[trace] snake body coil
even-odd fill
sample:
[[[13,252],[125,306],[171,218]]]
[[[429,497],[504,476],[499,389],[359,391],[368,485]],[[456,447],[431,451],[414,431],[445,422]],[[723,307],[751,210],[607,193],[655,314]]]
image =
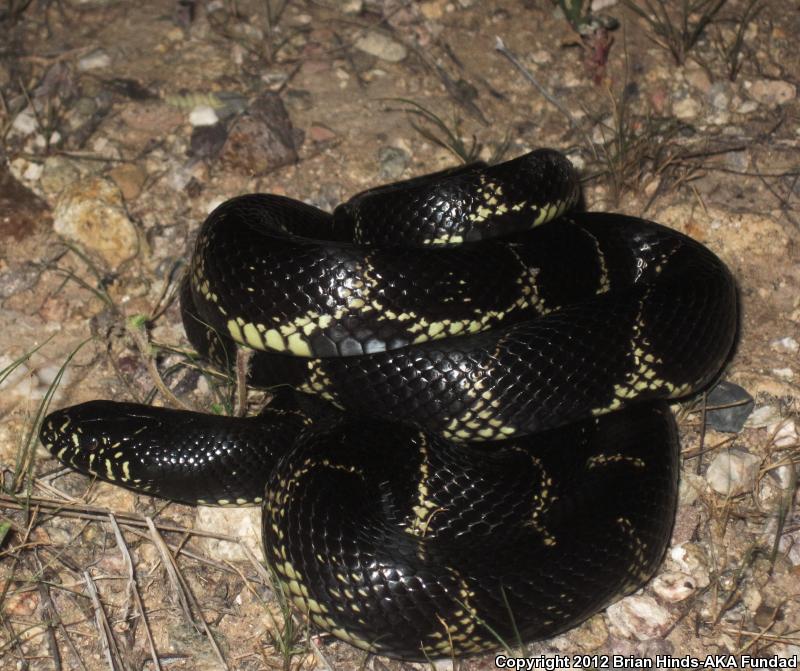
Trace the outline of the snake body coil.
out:
[[[189,276],[181,295],[185,328],[195,348],[220,365],[230,365],[239,345],[254,349],[250,381],[280,389],[259,417],[227,418],[98,400],[52,413],[43,424],[41,440],[59,459],[86,473],[135,489],[189,503],[263,503],[266,555],[295,604],[318,626],[366,650],[410,658],[472,653],[524,639],[546,638],[571,627],[646,580],[658,565],[669,537],[677,496],[678,444],[675,423],[665,401],[695,393],[716,376],[730,351],[736,327],[736,286],[724,265],[702,245],[657,224],[615,214],[566,213],[577,200],[577,181],[569,163],[554,151],[541,150],[497,166],[469,166],[370,190],[356,196],[330,215],[282,196],[254,195],[232,199],[212,212],[199,234]]]

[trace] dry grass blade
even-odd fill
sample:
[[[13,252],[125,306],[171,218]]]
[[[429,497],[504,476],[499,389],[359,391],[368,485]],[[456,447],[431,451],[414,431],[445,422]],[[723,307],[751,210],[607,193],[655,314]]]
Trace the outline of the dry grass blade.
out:
[[[83,572],[85,584],[93,606],[97,628],[100,633],[100,642],[105,654],[110,669],[123,671],[125,667],[119,652],[112,628],[108,620],[99,597],[96,585],[87,570]]]
[[[708,25],[712,22],[727,0],[645,0],[641,3],[634,0],[625,0],[625,5],[646,21],[656,36],[652,38],[654,43],[670,52],[678,65],[682,65],[686,60],[688,52],[693,48]]]
[[[150,650],[151,658],[154,667],[157,671],[161,671],[161,667],[144,605],[139,592],[136,580],[134,566],[130,553],[119,526],[113,513],[109,513],[108,517],[128,575],[127,582],[127,587],[129,595],[133,597],[136,607],[137,613],[141,619]]]
[[[146,320],[143,316],[140,315],[129,318],[126,322],[127,331],[132,338],[138,349],[147,368],[153,383],[159,391],[172,406],[180,409],[191,411],[195,409],[193,408],[174,395],[167,386],[157,368],[150,344],[147,338],[146,330],[145,326]]]
[[[213,634],[202,616],[194,617],[193,610],[200,614],[201,610],[166,543],[161,536],[151,517],[145,518],[150,533],[150,537],[158,550],[169,579],[172,584],[182,610],[187,621],[192,624],[198,633],[205,634],[213,650],[223,669],[228,670],[230,668],[221,651]]]

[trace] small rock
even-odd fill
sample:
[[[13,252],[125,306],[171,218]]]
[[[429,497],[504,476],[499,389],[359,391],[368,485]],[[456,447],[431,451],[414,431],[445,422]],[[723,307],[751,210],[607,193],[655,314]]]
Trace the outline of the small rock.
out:
[[[732,433],[737,433],[741,431],[747,419],[753,411],[754,401],[748,392],[741,387],[732,383],[723,381],[716,385],[709,393],[707,399],[707,405],[713,409],[707,411],[706,416],[707,425],[718,431]]]
[[[27,364],[19,364],[11,370],[14,360],[4,353],[0,358],[0,371],[6,370],[7,374],[0,382],[2,393],[11,393],[21,398],[36,401],[43,399],[58,376],[60,366],[49,365],[37,370],[29,368]],[[63,389],[69,382],[71,375],[69,369],[64,369],[59,386]],[[62,394],[56,389],[51,400],[59,401]]]
[[[119,188],[110,180],[100,176],[76,182],[68,187],[59,198],[53,214],[55,231],[85,248],[96,252],[113,268],[136,255],[139,249],[139,242],[136,228],[127,216]]]
[[[77,66],[78,70],[82,72],[109,67],[111,64],[111,58],[103,49],[97,49],[82,57],[78,62]]]
[[[125,201],[131,201],[136,199],[140,194],[147,177],[147,173],[141,166],[131,163],[125,163],[118,165],[109,172],[110,176],[114,181],[122,194]]]
[[[742,114],[749,114],[755,111],[758,107],[758,103],[749,99],[748,101],[743,101],[736,109],[737,113]]]
[[[771,424],[775,424],[781,420],[781,415],[780,411],[777,407],[770,405],[766,405],[755,410],[748,419],[745,425],[750,428],[760,428],[767,427]]]
[[[165,135],[184,122],[184,117],[181,110],[159,102],[145,101],[147,102],[133,102],[123,107],[120,112],[120,117],[126,125],[133,129],[155,135]]]
[[[38,122],[36,117],[30,109],[27,108],[15,116],[11,126],[14,131],[20,135],[25,136],[35,133],[38,129]]]
[[[375,31],[371,31],[357,40],[354,45],[357,49],[383,60],[390,62],[399,62],[405,59],[407,55],[407,51],[404,46],[392,40],[381,33]]]
[[[337,137],[335,132],[323,125],[315,124],[309,128],[308,136],[311,141],[316,143],[329,142]]]
[[[44,164],[40,182],[41,186],[45,193],[56,195],[60,193],[66,187],[80,178],[80,171],[76,165],[69,159],[63,156],[57,155],[46,157]]]
[[[229,130],[229,134],[220,154],[221,161],[230,167],[249,175],[262,175],[280,167],[294,163],[298,160],[292,124],[279,95],[273,92],[265,92],[254,101],[246,113],[237,119]]]
[[[353,15],[360,14],[363,10],[363,0],[343,0],[340,6],[341,11],[346,14]]]
[[[707,94],[707,98],[715,109],[726,111],[730,108],[731,99],[729,93],[728,86],[723,83],[716,83],[710,87]]]
[[[796,98],[797,93],[795,85],[785,81],[775,80],[762,80],[753,81],[749,88],[748,93],[751,98],[759,103],[771,106],[780,105],[790,101]]]
[[[194,127],[211,126],[216,125],[219,121],[218,115],[212,107],[205,105],[200,105],[192,109],[189,116],[189,123]]]
[[[777,351],[783,351],[791,353],[798,353],[800,350],[800,343],[791,336],[787,336],[782,338],[776,339],[770,342],[770,346]]]
[[[202,160],[213,160],[218,156],[224,145],[228,137],[228,133],[224,124],[220,123],[212,126],[199,126],[193,129],[190,141],[190,146],[187,152],[189,156]]]
[[[445,2],[442,0],[428,0],[430,1],[420,3],[418,6],[420,11],[427,20],[436,20],[442,18],[445,12]]]
[[[790,419],[786,419],[779,422],[772,424],[767,427],[768,432],[773,436],[772,441],[773,445],[780,448],[791,447],[800,444],[800,433],[794,420]]]
[[[672,107],[673,113],[677,118],[685,120],[696,118],[702,109],[702,105],[695,99],[691,97],[687,97],[674,103]]]
[[[710,575],[707,555],[699,545],[691,542],[686,542],[672,548],[669,552],[670,559],[675,562],[681,571],[691,576],[697,588],[702,588],[707,586],[710,581]]]
[[[660,574],[652,581],[651,586],[654,592],[664,601],[671,603],[675,603],[683,600],[687,598],[696,591],[696,586],[692,577],[685,573],[674,571]]]
[[[711,488],[718,493],[725,496],[734,496],[752,489],[760,466],[761,460],[757,457],[743,450],[734,448],[716,455],[709,466],[706,475],[706,480]]]
[[[546,65],[552,61],[552,56],[547,50],[541,49],[532,53],[530,57],[533,62],[538,65]]]
[[[379,175],[380,180],[388,181],[394,181],[400,178],[408,165],[410,157],[408,153],[402,149],[397,147],[382,147],[379,151],[378,157],[380,162]]]
[[[210,556],[231,561],[238,561],[247,560],[248,556],[242,547],[243,543],[260,561],[263,557],[260,523],[261,510],[258,506],[241,507],[221,507],[197,506],[196,528],[202,530],[221,533],[238,539],[238,543],[206,537],[202,542]]]
[[[779,368],[772,369],[772,373],[777,377],[783,380],[791,381],[794,377],[794,371],[789,367],[785,367]]]
[[[581,649],[590,651],[598,649],[605,644],[608,639],[609,631],[601,614],[597,614],[591,618],[580,627],[572,632],[572,642],[579,646]]]
[[[664,636],[669,628],[672,620],[670,613],[649,596],[633,595],[611,605],[606,611],[613,633],[623,638],[634,638],[641,641],[648,640]]]

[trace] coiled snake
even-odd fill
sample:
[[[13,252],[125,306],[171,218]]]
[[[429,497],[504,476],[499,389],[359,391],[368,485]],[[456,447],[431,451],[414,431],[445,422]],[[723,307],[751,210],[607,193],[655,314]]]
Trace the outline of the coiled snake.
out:
[[[185,328],[195,348],[222,366],[233,359],[238,344],[258,350],[250,369],[251,382],[277,388],[275,399],[258,418],[223,417],[99,400],[54,412],[42,423],[41,440],[59,459],[85,473],[146,493],[192,503],[262,503],[265,551],[286,592],[314,624],[365,650],[414,659],[476,652],[515,641],[548,637],[572,627],[644,581],[656,570],[669,538],[677,498],[678,444],[675,423],[665,401],[700,391],[718,374],[733,344],[737,308],[734,282],[724,264],[699,243],[654,223],[615,214],[569,212],[579,195],[572,166],[558,152],[540,150],[496,166],[473,165],[365,191],[329,214],[287,198],[262,194],[233,198],[212,212],[200,232],[182,299]]]

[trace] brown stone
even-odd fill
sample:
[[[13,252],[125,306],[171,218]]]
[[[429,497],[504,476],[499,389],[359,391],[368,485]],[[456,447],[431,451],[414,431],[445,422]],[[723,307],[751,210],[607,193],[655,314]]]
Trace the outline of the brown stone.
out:
[[[248,111],[233,124],[221,153],[220,160],[229,168],[248,175],[262,175],[281,167],[297,162],[298,156],[295,148],[292,124],[280,96],[272,92],[267,92],[255,100]]]

